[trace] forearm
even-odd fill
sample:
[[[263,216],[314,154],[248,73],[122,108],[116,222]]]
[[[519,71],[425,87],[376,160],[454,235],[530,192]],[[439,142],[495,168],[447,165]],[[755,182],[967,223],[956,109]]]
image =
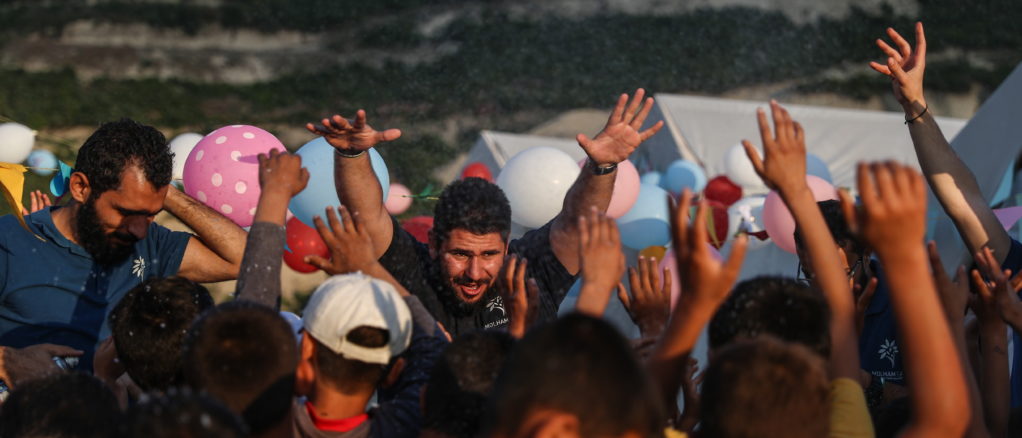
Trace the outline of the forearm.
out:
[[[901,340],[906,374],[912,376],[910,391],[913,414],[912,435],[931,433],[938,433],[930,436],[961,436],[969,420],[968,392],[960,364],[957,360],[948,361],[947,357],[957,357],[957,353],[940,304],[933,279],[928,270],[927,256],[921,244],[912,243],[908,247],[878,250],[878,254],[885,271],[898,274],[888,276],[891,299]],[[936,368],[935,363],[943,364]]]
[[[180,220],[193,231],[206,247],[213,251],[219,257],[234,266],[235,271],[240,266],[244,251],[244,244],[247,238],[247,233],[240,227],[229,219],[173,187],[170,187],[164,205],[165,209]]]
[[[246,300],[256,302],[279,310],[281,293],[281,255],[285,249],[286,234],[282,225],[270,222],[260,222],[253,223],[250,230],[238,279],[235,297],[239,300]]]
[[[575,306],[576,311],[596,318],[602,318],[608,305],[612,288],[585,282],[583,278],[583,282]]]
[[[383,189],[380,185],[372,167],[369,151],[357,157],[349,158],[334,154],[334,172],[336,192],[341,204],[346,206],[351,213],[359,215],[363,224],[372,238],[377,258],[383,255],[389,246],[393,235],[393,225],[383,202]]]
[[[831,379],[846,377],[856,381],[859,377],[859,361],[854,299],[848,285],[847,277],[840,263],[836,244],[807,185],[797,189],[783,191],[782,196],[791,211],[800,231],[815,274],[814,281],[823,294],[832,313],[830,325],[832,349],[830,360]]]
[[[406,297],[410,297],[411,295],[407,289],[394,278],[392,274],[381,264],[377,261],[368,266],[364,269],[364,273],[373,277],[384,281],[392,285],[401,296]]]
[[[928,110],[923,116],[909,124],[909,130],[920,166],[930,187],[944,210],[953,221],[959,233],[970,249],[970,253],[974,253],[986,245],[990,246],[999,262],[1003,262],[1010,246],[1009,237],[986,202],[974,175],[950,146],[931,114]],[[911,110],[906,109],[906,115]]]
[[[990,432],[990,436],[1000,438],[1006,437],[1010,412],[1010,389],[1009,366],[1007,354],[1007,327],[1003,322],[995,321],[980,323],[980,350],[982,365],[982,379],[981,377],[983,411],[987,428]]]
[[[681,386],[686,363],[703,329],[709,322],[716,310],[712,305],[685,302],[681,298],[665,332],[648,363],[647,368],[655,382],[661,389],[661,394],[665,406],[673,406],[677,397],[677,393]]]
[[[594,207],[601,212],[606,212],[613,192],[617,170],[605,175],[596,175],[594,171],[596,166],[591,160],[587,160],[578,177],[566,195],[560,212],[553,220],[550,232],[551,246],[556,256],[569,273],[575,274],[579,271],[580,263],[577,252],[579,233],[577,228],[578,218],[589,213],[590,209]]]
[[[947,314],[948,323],[962,368],[969,393],[969,402],[972,413],[965,436],[980,438],[990,436],[984,420],[983,406],[978,383],[969,360],[964,319],[962,315]]]

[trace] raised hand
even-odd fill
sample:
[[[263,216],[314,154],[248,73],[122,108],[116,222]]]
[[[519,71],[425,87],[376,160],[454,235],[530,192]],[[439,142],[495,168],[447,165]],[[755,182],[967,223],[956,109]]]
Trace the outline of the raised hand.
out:
[[[257,158],[259,163],[259,182],[262,190],[278,190],[287,195],[288,199],[296,195],[306,187],[310,176],[308,170],[302,167],[302,160],[301,156],[275,150],[271,150],[268,154],[259,154]]]
[[[731,253],[726,261],[719,261],[708,251],[706,217],[709,213],[709,208],[705,199],[699,202],[694,218],[690,224],[688,213],[693,195],[686,190],[682,195],[679,206],[671,208],[671,223],[674,249],[683,290],[677,304],[678,309],[689,306],[704,306],[708,309],[712,307],[711,315],[726,299],[740,271],[747,247],[747,236],[742,234],[733,241]]]
[[[348,273],[358,271],[365,271],[378,262],[375,253],[371,237],[361,222],[359,215],[351,215],[345,206],[339,207],[340,220],[332,207],[326,208],[326,214],[329,224],[328,228],[319,216],[313,217],[314,225],[330,251],[332,257],[328,260],[316,255],[307,256],[304,261],[332,275]]]
[[[857,181],[863,206],[856,212],[850,196],[843,191],[839,192],[846,217],[851,228],[858,231],[863,238],[879,253],[888,253],[900,251],[906,244],[919,245],[925,236],[926,192],[925,182],[919,173],[909,167],[893,162],[884,162],[871,164],[859,163],[857,171]]]
[[[357,113],[353,123],[338,115],[322,119],[319,125],[308,123],[305,128],[315,134],[323,136],[329,144],[343,153],[351,155],[360,153],[382,142],[397,140],[401,135],[401,131],[397,129],[389,129],[382,131],[377,131],[367,124],[365,111],[360,109]]]
[[[757,109],[757,116],[764,153],[762,160],[750,140],[742,140],[742,144],[756,172],[768,187],[784,194],[789,191],[808,187],[806,181],[806,152],[804,131],[799,123],[792,120],[788,112],[773,99],[770,104],[774,127],[772,134],[765,112],[761,109]]]
[[[614,220],[592,208],[588,217],[580,216],[578,220],[579,237],[579,257],[581,268],[582,285],[575,308],[580,312],[598,317],[602,317],[611,293],[616,287],[625,270],[625,260],[621,248],[619,231]]]
[[[657,338],[663,330],[669,317],[670,309],[671,274],[669,266],[663,269],[663,284],[661,284],[657,261],[655,258],[640,257],[638,261],[638,268],[628,268],[628,276],[632,297],[622,287],[618,287],[618,295],[631,318],[639,328],[642,338]]]
[[[995,310],[1002,320],[1010,325],[1018,332],[1022,327],[1022,304],[1011,284],[1016,281],[1011,275],[1011,270],[1001,270],[998,262],[989,248],[984,248],[981,252],[977,253],[974,258],[979,268],[972,271],[972,279],[978,294],[979,301],[974,309],[979,317],[984,310],[989,309]],[[984,308],[978,308],[981,304]]]
[[[907,41],[892,28],[887,28],[887,34],[898,48],[897,51],[882,39],[876,39],[876,44],[887,57],[884,63],[870,62],[870,67],[892,79],[892,87],[895,97],[904,108],[907,118],[911,118],[921,114],[926,107],[926,103],[923,93],[923,80],[925,67],[926,43],[922,22],[917,22],[915,27],[916,39],[916,46],[914,51]]]
[[[527,329],[534,321],[537,315],[539,303],[539,287],[533,278],[526,279],[528,260],[523,258],[519,259],[516,255],[509,255],[505,260],[501,275],[503,286],[501,290],[502,298],[509,316],[509,333],[516,338],[521,338]]]
[[[639,132],[653,105],[653,98],[647,98],[643,104],[645,90],[639,88],[629,104],[628,94],[621,95],[607,123],[601,132],[595,138],[590,139],[585,135],[580,133],[576,138],[578,143],[584,150],[592,162],[598,166],[617,164],[623,161],[644,141],[656,134],[664,126],[662,121],[643,131]]]
[[[52,205],[50,197],[46,194],[38,190],[30,192],[30,208],[27,210],[22,207],[21,215],[27,215],[39,211]]]

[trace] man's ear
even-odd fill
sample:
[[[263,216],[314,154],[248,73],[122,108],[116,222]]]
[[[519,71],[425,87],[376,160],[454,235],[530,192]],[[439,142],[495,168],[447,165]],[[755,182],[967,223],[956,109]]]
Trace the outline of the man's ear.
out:
[[[309,396],[314,384],[316,373],[314,362],[315,352],[316,348],[315,344],[307,332],[303,332],[299,348],[299,359],[296,370],[295,377],[295,392],[299,395]]]
[[[406,362],[404,358],[397,358],[391,367],[380,386],[383,388],[388,388],[396,384],[402,373],[404,368],[405,368]]]
[[[74,200],[79,203],[85,203],[91,194],[91,186],[87,176],[80,172],[74,172],[70,175],[69,182],[69,193]]]
[[[428,234],[428,243],[429,255],[431,259],[436,259],[439,252],[439,246],[435,231],[431,229]]]

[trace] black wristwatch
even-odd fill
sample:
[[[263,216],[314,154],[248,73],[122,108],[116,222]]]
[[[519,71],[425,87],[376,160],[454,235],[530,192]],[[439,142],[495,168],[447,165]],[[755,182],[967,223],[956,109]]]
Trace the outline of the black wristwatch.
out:
[[[605,165],[595,165],[592,172],[596,175],[606,175],[611,173],[615,171],[617,167],[616,162],[615,164]]]

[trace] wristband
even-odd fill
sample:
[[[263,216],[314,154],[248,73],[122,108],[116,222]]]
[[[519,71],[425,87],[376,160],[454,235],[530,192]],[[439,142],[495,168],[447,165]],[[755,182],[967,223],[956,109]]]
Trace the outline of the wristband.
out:
[[[362,155],[367,151],[364,150],[357,152],[359,153],[354,154],[350,154],[344,153],[339,149],[335,149],[335,153],[339,156],[345,158],[356,158]]]
[[[924,115],[928,110],[928,104],[924,109],[924,110],[914,117],[910,119],[906,119],[904,123],[907,125],[915,121]]]
[[[605,175],[609,174],[615,171],[617,167],[616,162],[615,164],[605,165],[595,165],[593,169],[593,173],[598,176]]]

